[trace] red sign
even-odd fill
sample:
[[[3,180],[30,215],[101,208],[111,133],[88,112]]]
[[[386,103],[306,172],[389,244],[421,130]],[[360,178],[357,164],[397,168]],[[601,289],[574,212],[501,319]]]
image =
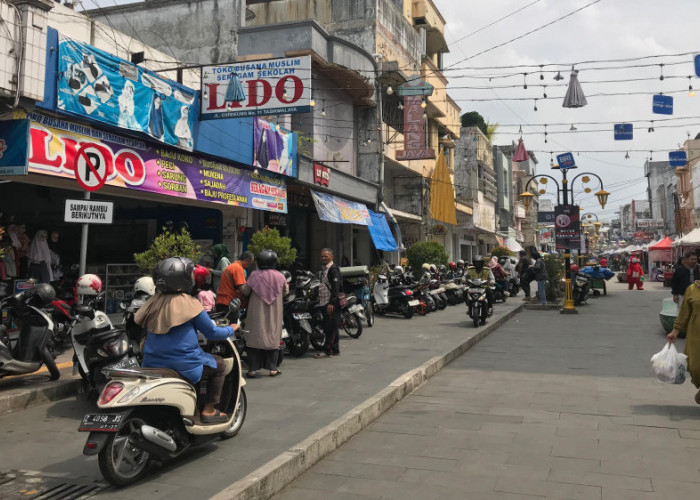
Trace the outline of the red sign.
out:
[[[314,183],[323,186],[328,187],[330,179],[330,168],[314,162],[313,169],[314,167]]]
[[[404,150],[397,151],[396,155],[396,159],[400,161],[422,159],[432,159],[436,158],[434,150],[426,146],[426,123],[423,117],[424,111],[421,105],[423,98],[422,96],[405,96],[404,101]]]

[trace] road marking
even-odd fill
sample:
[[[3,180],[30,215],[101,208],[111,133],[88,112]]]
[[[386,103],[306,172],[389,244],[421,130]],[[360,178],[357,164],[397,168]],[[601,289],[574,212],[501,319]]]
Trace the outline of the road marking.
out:
[[[48,372],[47,366],[43,365],[40,369],[34,372],[23,374],[15,375],[4,377],[4,379],[8,379],[22,377],[30,375],[34,375],[40,373]],[[72,361],[67,361],[65,362],[61,362],[56,364],[57,368],[61,370],[65,368],[70,368],[74,365]]]

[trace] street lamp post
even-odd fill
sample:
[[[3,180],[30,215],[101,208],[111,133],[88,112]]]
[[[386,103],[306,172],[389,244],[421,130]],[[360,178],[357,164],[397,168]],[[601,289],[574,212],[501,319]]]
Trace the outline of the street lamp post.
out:
[[[562,175],[561,186],[554,177],[545,174],[535,175],[529,178],[525,184],[524,188],[524,192],[519,195],[525,206],[527,211],[535,195],[527,189],[529,185],[534,179],[541,184],[546,184],[549,178],[553,181],[557,190],[557,204],[561,206],[569,205],[569,199],[574,205],[574,197],[573,184],[579,177],[584,184],[590,181],[590,176],[596,177],[600,184],[600,190],[595,194],[602,208],[604,208],[610,193],[604,190],[602,179],[597,174],[586,172],[576,175],[570,182],[567,176],[569,170],[578,167],[574,166],[567,168],[560,168],[557,164],[551,168],[559,171]],[[574,305],[570,275],[571,257],[570,250],[568,247],[565,251],[566,288],[565,293],[565,302],[560,312],[566,314],[578,313]],[[583,190],[587,193],[592,192],[591,188],[587,187]],[[543,195],[546,190],[543,189],[538,192]],[[596,226],[597,231],[600,226]]]

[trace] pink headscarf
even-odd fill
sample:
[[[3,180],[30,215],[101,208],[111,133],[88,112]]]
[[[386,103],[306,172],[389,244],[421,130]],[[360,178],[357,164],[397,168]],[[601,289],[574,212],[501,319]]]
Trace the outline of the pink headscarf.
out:
[[[250,274],[246,283],[266,304],[270,305],[275,301],[286,285],[286,280],[283,274],[276,270],[272,269],[267,269],[263,270],[257,270]]]
[[[492,269],[499,265],[497,256],[493,256],[488,264],[488,267]]]

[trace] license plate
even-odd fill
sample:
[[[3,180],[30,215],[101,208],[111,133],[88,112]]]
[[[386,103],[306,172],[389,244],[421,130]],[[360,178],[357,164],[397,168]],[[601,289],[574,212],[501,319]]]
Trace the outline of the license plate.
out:
[[[407,302],[410,307],[414,307],[419,305],[420,304],[419,300],[411,300]]]
[[[122,369],[139,368],[138,361],[134,358],[128,357],[116,363],[107,366],[102,370],[115,370]]]
[[[125,413],[98,413],[94,414],[86,414],[83,419],[79,427],[78,431],[83,432],[91,432],[95,431],[104,432],[116,432],[119,426],[122,422],[125,416]]]
[[[349,312],[352,313],[364,312],[363,306],[359,304],[355,304],[349,308]]]
[[[307,319],[307,320],[312,318],[312,315],[309,313],[293,313],[293,318],[298,320]]]

